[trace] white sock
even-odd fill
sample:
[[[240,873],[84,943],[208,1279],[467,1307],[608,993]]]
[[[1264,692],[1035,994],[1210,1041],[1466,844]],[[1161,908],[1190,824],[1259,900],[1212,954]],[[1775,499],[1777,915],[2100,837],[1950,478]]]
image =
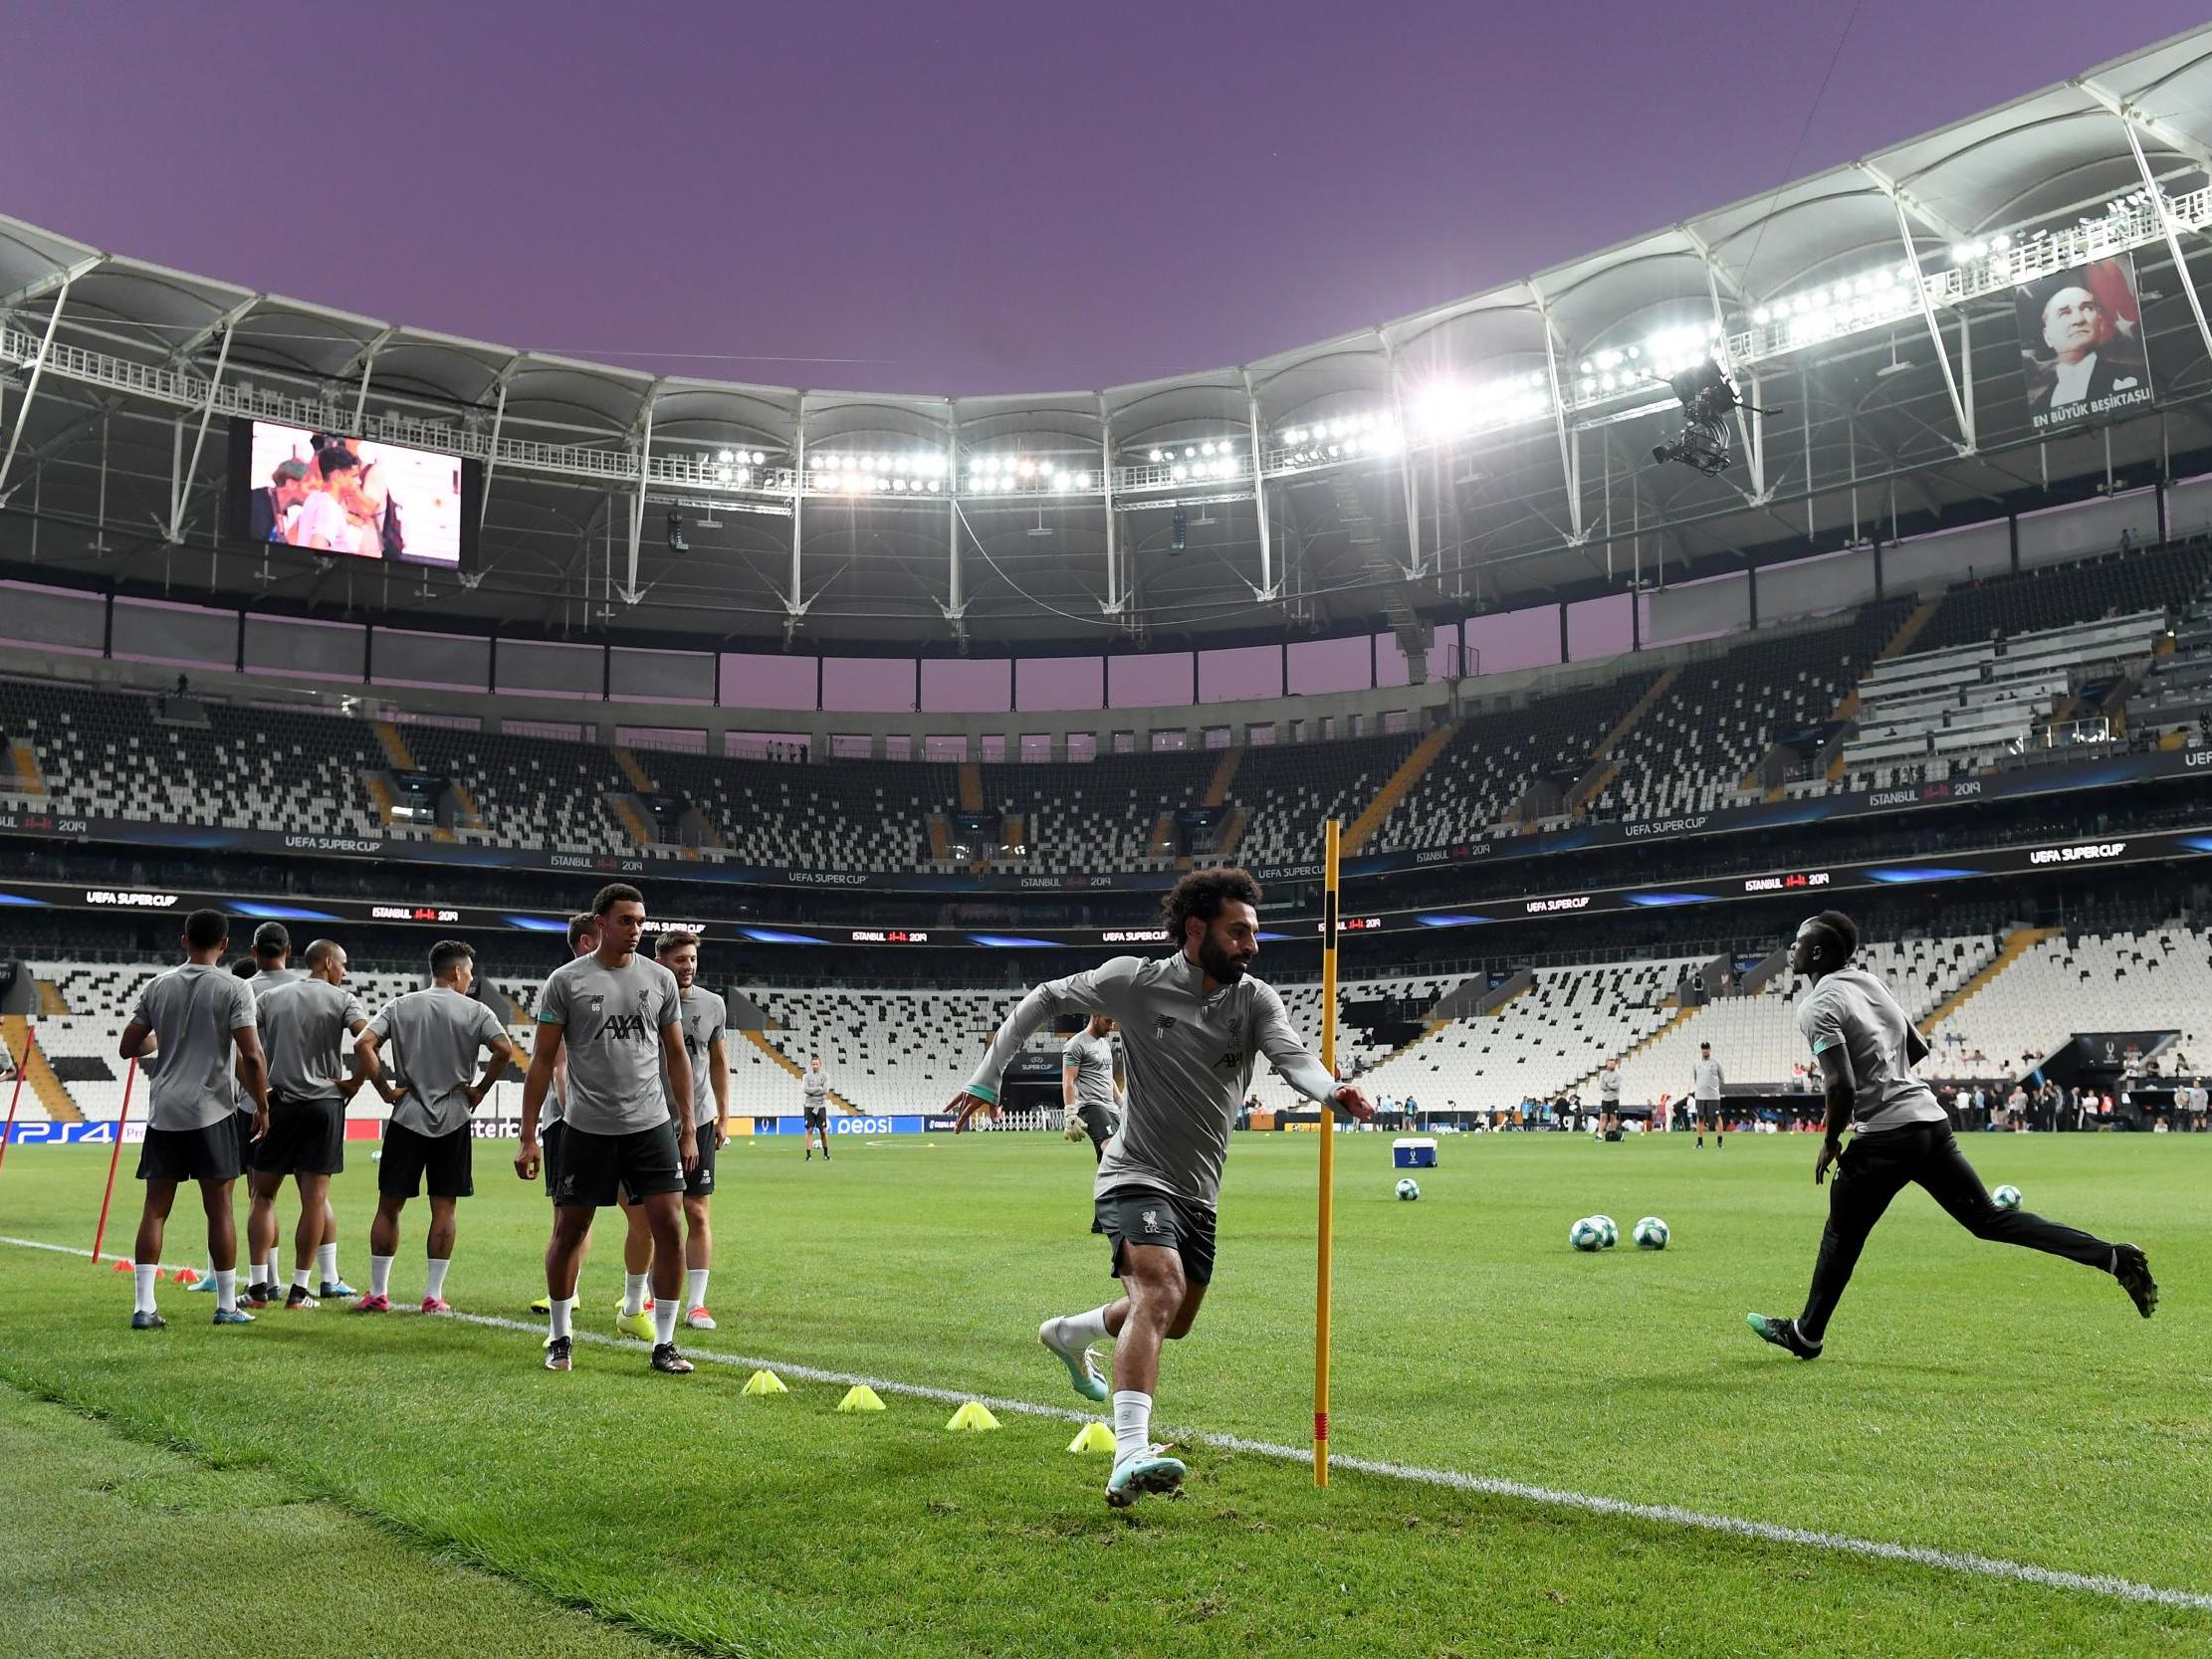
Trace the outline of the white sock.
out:
[[[447,1273],[451,1264],[450,1259],[428,1258],[426,1268],[425,1299],[440,1299]]]
[[[1063,1317],[1054,1322],[1056,1344],[1072,1351],[1109,1339],[1106,1321],[1107,1307],[1102,1306],[1085,1313]]]
[[[668,1344],[673,1343],[679,1310],[675,1297],[656,1298],[653,1316],[656,1344]]]
[[[236,1311],[236,1269],[226,1270],[216,1269],[214,1275],[219,1311]]]
[[[388,1295],[388,1283],[391,1271],[396,1258],[388,1255],[380,1256],[372,1254],[370,1258],[370,1296],[383,1297]]]
[[[159,1273],[158,1265],[133,1263],[135,1301],[133,1311],[150,1314],[156,1311],[154,1287]]]
[[[1153,1402],[1152,1395],[1143,1392],[1116,1390],[1111,1399],[1116,1443],[1115,1462],[1117,1466],[1132,1456],[1143,1453],[1149,1447],[1149,1423]]]
[[[686,1270],[687,1288],[686,1296],[687,1306],[693,1308],[705,1306],[710,1270],[705,1268]]]
[[[333,1243],[326,1243],[319,1246],[316,1252],[316,1264],[322,1284],[339,1283],[337,1269],[337,1246]]]
[[[551,1335],[555,1339],[569,1337],[572,1311],[575,1305],[575,1298],[550,1298]]]
[[[622,1314],[624,1318],[635,1316],[643,1311],[647,1293],[649,1274],[625,1274],[625,1287],[622,1308]]]
[[[292,1278],[292,1288],[303,1291],[311,1290],[311,1268],[299,1268],[294,1271]]]
[[[265,1263],[262,1282],[272,1287],[280,1286],[283,1282],[280,1256],[274,1248]]]

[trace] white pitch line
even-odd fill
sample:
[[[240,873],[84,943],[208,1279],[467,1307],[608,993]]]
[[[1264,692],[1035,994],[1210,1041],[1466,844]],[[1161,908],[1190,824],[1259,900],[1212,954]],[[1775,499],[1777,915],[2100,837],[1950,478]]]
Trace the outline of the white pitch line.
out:
[[[1674,1505],[1644,1503],[1447,1470],[1332,1453],[1331,1468],[1484,1496],[1746,1539],[2010,1580],[2132,1602],[2212,1612],[2212,1593],[2155,1586],[2106,1574],[2089,1574],[1981,1555],[1893,1543],[1698,1511]],[[994,1411],[1082,1424],[1096,1420],[1093,1414],[1025,1400],[987,1395],[703,1348],[690,1348],[692,1359],[738,1369],[770,1369],[799,1380],[835,1385],[867,1385],[881,1392],[957,1405],[976,1398]],[[1177,1433],[1179,1441],[1303,1465],[1311,1463],[1311,1449],[1211,1432]],[[548,1327],[507,1317],[457,1313],[439,1317],[484,1328],[539,1337]],[[90,1250],[0,1234],[0,1244],[89,1259]],[[575,1341],[591,1346],[645,1351],[644,1342],[576,1331]]]

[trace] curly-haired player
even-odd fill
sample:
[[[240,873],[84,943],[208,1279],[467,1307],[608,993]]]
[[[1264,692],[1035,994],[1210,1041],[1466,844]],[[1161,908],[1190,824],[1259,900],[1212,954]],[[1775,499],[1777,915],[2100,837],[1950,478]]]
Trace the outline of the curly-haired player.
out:
[[[1092,1343],[1113,1339],[1112,1399],[1116,1452],[1105,1494],[1110,1505],[1127,1508],[1143,1493],[1173,1493],[1186,1477],[1185,1465],[1149,1438],[1161,1344],[1190,1333],[1213,1272],[1217,1192],[1231,1127],[1261,1053],[1299,1094],[1364,1121],[1374,1110],[1357,1086],[1337,1084],[1299,1039],[1275,990],[1246,973],[1257,952],[1258,886],[1244,870],[1223,867],[1194,871],[1180,881],[1162,907],[1177,951],[1156,959],[1124,957],[1032,989],[997,1032],[987,1056],[954,1104],[963,1125],[976,1113],[995,1111],[998,1080],[1028,1038],[1061,1013],[1106,1014],[1121,1026],[1127,1089],[1120,1127],[1101,1154],[1094,1185],[1096,1215],[1112,1249],[1111,1270],[1125,1293],[1104,1307],[1043,1323],[1039,1340],[1065,1364],[1079,1394],[1103,1402],[1109,1391],[1090,1351]]]

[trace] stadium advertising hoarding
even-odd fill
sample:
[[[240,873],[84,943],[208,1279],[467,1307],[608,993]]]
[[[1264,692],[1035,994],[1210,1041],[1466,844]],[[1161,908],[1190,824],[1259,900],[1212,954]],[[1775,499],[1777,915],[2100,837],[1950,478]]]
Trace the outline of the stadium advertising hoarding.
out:
[[[1654,910],[1799,895],[1816,899],[1843,892],[2009,877],[2090,866],[2188,859],[2212,855],[2212,822],[2202,826],[2111,838],[2084,839],[1874,862],[1848,863],[1581,892],[1502,897],[1475,904],[1345,916],[1340,928],[1349,934],[1459,928],[1539,918]],[[430,926],[457,933],[512,931],[561,934],[569,911],[436,905],[394,900],[266,898],[173,890],[115,890],[42,882],[17,882],[0,889],[0,906],[181,915],[200,906],[224,910],[244,923],[275,919],[298,925],[362,923]],[[1135,954],[1167,947],[1161,928],[1033,928],[1017,933],[946,928],[923,930],[859,929],[752,922],[709,915],[662,923],[695,931],[711,940],[770,945],[887,948],[1106,948]],[[1322,923],[1311,916],[1265,920],[1259,934],[1263,941],[1289,943],[1316,939]]]
[[[680,859],[678,848],[580,853],[260,829],[233,829],[80,816],[40,809],[0,808],[0,834],[212,851],[323,855],[401,863],[538,871],[602,879],[678,876],[688,883],[938,894],[991,893],[1062,894],[1163,891],[1174,884],[1173,873],[993,875],[805,870],[739,865],[705,857]],[[2075,764],[2052,763],[1981,776],[1675,815],[1659,819],[1598,822],[1552,832],[1469,841],[1346,860],[1342,875],[1356,879],[1617,846],[1787,827],[2182,777],[2212,771],[2212,747],[2129,754]],[[1249,866],[1261,882],[1319,881],[1318,862]],[[855,937],[844,942],[923,942]]]
[[[2056,273],[2015,290],[2023,378],[2032,427],[2039,432],[2060,430],[2150,403],[2154,395],[2132,254],[2123,254]]]

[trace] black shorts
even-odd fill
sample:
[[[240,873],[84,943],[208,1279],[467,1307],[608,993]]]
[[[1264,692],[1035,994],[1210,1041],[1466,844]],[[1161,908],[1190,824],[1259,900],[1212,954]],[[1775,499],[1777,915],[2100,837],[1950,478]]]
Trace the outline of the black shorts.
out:
[[[468,1125],[442,1136],[427,1136],[390,1121],[385,1129],[378,1178],[379,1196],[406,1199],[415,1197],[425,1187],[432,1198],[457,1198],[473,1196],[473,1136]]]
[[[675,1124],[671,1120],[646,1130],[600,1135],[563,1123],[559,1172],[553,1199],[555,1205],[601,1207],[616,1204],[619,1189],[633,1201],[658,1194],[683,1191],[686,1183],[679,1156]]]
[[[215,1124],[194,1130],[147,1130],[136,1170],[137,1179],[152,1181],[233,1181],[243,1172],[244,1163],[241,1134],[235,1114]]]
[[[694,1169],[685,1178],[683,1190],[687,1197],[710,1198],[715,1194],[716,1167],[719,1149],[715,1124],[711,1121],[699,1127],[696,1134],[698,1161]]]
[[[802,1109],[804,1128],[821,1130],[826,1137],[827,1113],[826,1108],[807,1107]]]
[[[1173,1249],[1179,1254],[1187,1280],[1203,1286],[1211,1281],[1216,1255],[1216,1219],[1212,1211],[1148,1187],[1120,1187],[1100,1195],[1095,1202],[1096,1217],[1106,1233],[1112,1253],[1110,1276],[1119,1279],[1124,1277],[1123,1244],[1151,1245]]]
[[[559,1151],[565,1133],[563,1121],[556,1120],[543,1125],[540,1135],[542,1153],[541,1161],[546,1193],[550,1199],[555,1195]]]
[[[270,1096],[270,1128],[267,1137],[247,1149],[248,1165],[258,1173],[335,1175],[343,1170],[344,1115],[342,1103],[333,1099],[298,1100],[272,1092]]]

